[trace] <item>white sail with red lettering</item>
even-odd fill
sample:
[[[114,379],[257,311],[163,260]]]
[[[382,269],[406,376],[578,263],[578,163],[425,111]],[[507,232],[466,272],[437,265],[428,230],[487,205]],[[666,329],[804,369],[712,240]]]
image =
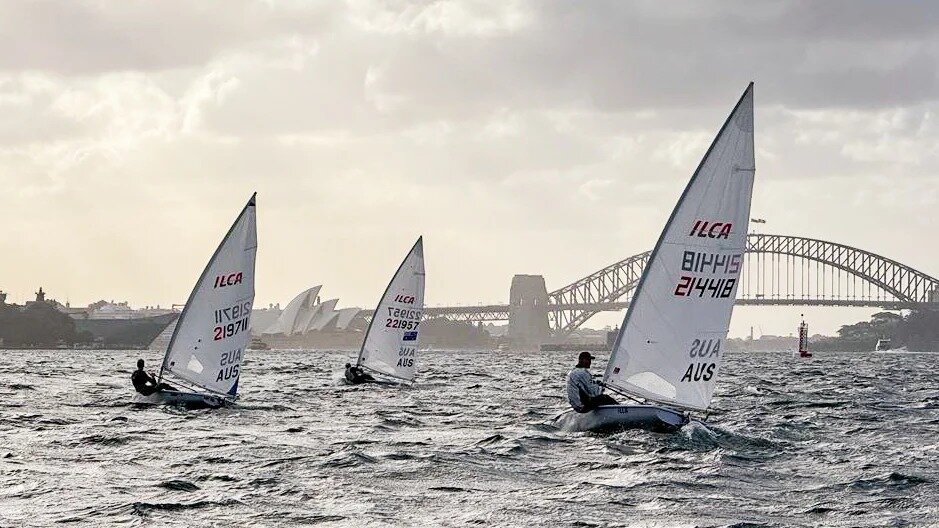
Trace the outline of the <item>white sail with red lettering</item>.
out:
[[[159,377],[169,374],[202,389],[232,398],[236,395],[242,360],[250,335],[249,328],[250,316],[255,294],[255,265],[257,246],[255,199],[253,195],[240,214],[213,255],[194,288],[177,322],[163,361]]]
[[[617,390],[663,404],[689,409],[704,410],[709,406],[725,349],[725,343],[744,256],[755,168],[754,151],[753,86],[751,82],[721,129],[691,178],[650,256],[631,301],[604,376],[604,383]]]
[[[419,238],[398,269],[388,286],[374,312],[358,358],[357,365],[380,374],[406,381],[413,381],[417,364],[417,352],[424,299],[425,274],[422,238]]]

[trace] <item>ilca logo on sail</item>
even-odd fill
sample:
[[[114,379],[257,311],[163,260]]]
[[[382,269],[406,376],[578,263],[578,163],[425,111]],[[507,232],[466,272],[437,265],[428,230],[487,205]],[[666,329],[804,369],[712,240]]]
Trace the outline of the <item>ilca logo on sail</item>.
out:
[[[242,283],[243,277],[243,272],[233,272],[231,273],[218,275],[215,279],[214,284],[214,288],[221,288],[229,286],[233,286]]]

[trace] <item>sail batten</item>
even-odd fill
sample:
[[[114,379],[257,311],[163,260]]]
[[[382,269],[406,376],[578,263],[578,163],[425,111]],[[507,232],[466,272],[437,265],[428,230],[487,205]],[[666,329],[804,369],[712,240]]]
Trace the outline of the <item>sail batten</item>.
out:
[[[357,361],[357,365],[380,374],[409,382],[414,380],[417,363],[417,351],[419,344],[420,326],[423,314],[425,274],[424,265],[423,244],[421,236],[416,242],[398,268],[385,290],[371,318]]]
[[[255,198],[253,194],[215,251],[194,287],[176,323],[161,366],[160,377],[168,373],[206,391],[230,397],[236,397],[241,364],[250,336],[250,316],[255,294],[254,286],[257,243]]]
[[[604,375],[606,384],[627,394],[667,405],[698,410],[708,409],[721,363],[744,255],[755,167],[753,141],[753,86],[751,82],[723,125],[686,186],[650,256],[628,308]]]

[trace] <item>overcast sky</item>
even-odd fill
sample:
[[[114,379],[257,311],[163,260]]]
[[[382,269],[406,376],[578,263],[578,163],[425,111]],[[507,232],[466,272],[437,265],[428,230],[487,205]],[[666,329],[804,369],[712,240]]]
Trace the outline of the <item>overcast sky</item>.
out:
[[[748,81],[755,80],[757,165],[753,215],[767,219],[764,232],[803,235],[855,245],[939,276],[939,246],[936,242],[939,145],[939,6],[928,2],[730,2],[372,1],[78,2],[0,2],[0,287],[21,303],[40,285],[59,300],[81,305],[103,298],[140,305],[182,303],[216,245],[252,191],[258,191],[259,242],[256,304],[285,303],[303,288],[322,283],[324,298],[341,297],[340,306],[372,306],[404,254],[421,233],[425,237],[428,305],[505,302],[513,273],[543,274],[551,291],[611,263],[652,247],[689,176]],[[768,333],[790,333],[801,309],[751,308],[735,312],[733,336],[753,325]],[[868,315],[873,310],[815,310],[813,330],[828,331]],[[590,326],[618,321],[623,314],[610,314]]]

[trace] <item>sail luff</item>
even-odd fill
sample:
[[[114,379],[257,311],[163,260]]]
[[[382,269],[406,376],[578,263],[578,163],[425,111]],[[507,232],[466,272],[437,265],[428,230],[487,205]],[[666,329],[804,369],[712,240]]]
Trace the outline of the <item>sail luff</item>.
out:
[[[194,300],[199,292],[208,273],[213,266],[236,228],[251,208],[256,207],[256,192],[251,196],[222,239],[197,280],[179,316],[176,321],[173,333],[164,355],[159,374],[159,380],[162,380],[165,371],[171,354],[177,341],[181,329],[185,328],[185,321]],[[173,371],[169,371],[205,390],[212,390],[212,389],[188,379]]]
[[[604,382],[619,391],[650,400],[682,407],[702,410],[708,406],[696,404],[701,402],[680,401],[641,387],[620,384],[614,375],[625,369],[635,350],[624,350],[626,336],[631,335],[633,349],[638,338],[646,349],[659,353],[657,336],[648,334],[650,324],[658,330],[665,329],[661,334],[680,336],[689,332],[683,328],[676,327],[680,320],[671,318],[668,310],[688,310],[688,305],[676,306],[676,300],[657,291],[646,296],[649,277],[656,276],[659,281],[673,278],[677,269],[675,255],[666,263],[660,257],[666,245],[673,244],[668,253],[684,250],[682,257],[699,249],[716,258],[730,258],[731,252],[739,249],[730,245],[730,234],[736,240],[741,233],[746,236],[752,189],[752,173],[748,181],[736,182],[732,177],[739,171],[753,171],[752,138],[752,99],[753,83],[751,82],[727,118],[690,179],[669,218],[652,252],[628,307],[604,374]],[[727,244],[717,244],[712,238],[699,240],[676,239],[673,226],[681,211],[684,221],[690,218],[702,218],[701,212],[716,208],[726,207],[729,211],[719,210],[719,214],[736,214],[734,223],[738,230],[724,235]],[[716,340],[719,352],[720,342],[726,335],[726,330],[702,328],[696,331],[699,337]],[[729,126],[740,118],[749,119],[749,124],[743,124],[750,135],[736,131],[737,137],[725,138]],[[739,158],[726,158],[727,154],[750,154],[747,167],[740,167],[736,164],[725,166],[727,162]],[[698,199],[704,196],[717,200],[717,204],[700,201],[692,205],[687,199],[694,188]],[[643,328],[635,328],[636,309],[643,304]],[[697,187],[703,169],[710,171],[702,189]],[[736,290],[739,274],[739,266],[731,290],[731,297]],[[719,177],[718,169],[732,172],[731,176]],[[723,315],[719,305],[710,315]],[[741,200],[740,191],[746,191],[745,199]]]

